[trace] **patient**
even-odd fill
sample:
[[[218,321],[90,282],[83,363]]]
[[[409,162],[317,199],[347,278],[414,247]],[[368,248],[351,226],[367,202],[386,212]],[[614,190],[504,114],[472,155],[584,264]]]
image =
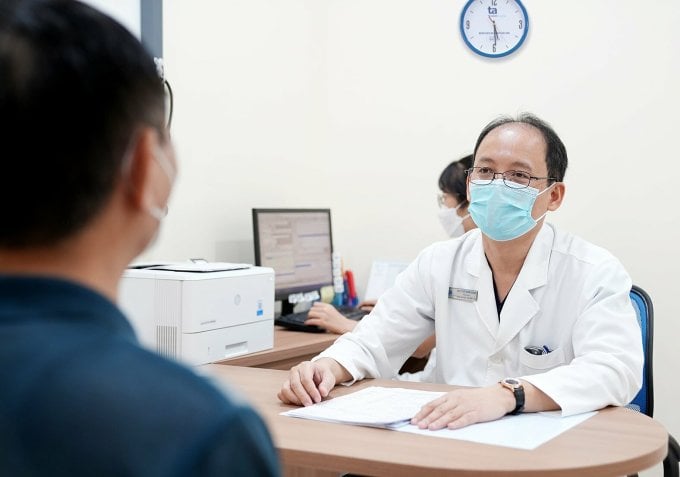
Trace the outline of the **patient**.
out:
[[[152,60],[126,28],[80,2],[59,0],[3,0],[0,4],[0,129],[2,133],[2,185],[0,189],[0,358],[0,475],[7,476],[259,476],[279,475],[277,457],[266,427],[253,409],[236,396],[226,395],[190,370],[139,347],[131,326],[115,304],[119,279],[127,264],[152,241],[163,218],[175,175],[174,151],[164,123],[164,91]]]

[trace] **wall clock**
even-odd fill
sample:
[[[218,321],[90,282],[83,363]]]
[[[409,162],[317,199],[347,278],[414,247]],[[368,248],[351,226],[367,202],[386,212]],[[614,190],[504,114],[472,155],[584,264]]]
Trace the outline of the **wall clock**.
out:
[[[526,39],[529,27],[529,20],[527,12],[520,0],[469,0],[463,8],[460,18],[460,28],[461,34],[467,46],[475,53],[485,57],[495,58],[509,55],[516,51]]]

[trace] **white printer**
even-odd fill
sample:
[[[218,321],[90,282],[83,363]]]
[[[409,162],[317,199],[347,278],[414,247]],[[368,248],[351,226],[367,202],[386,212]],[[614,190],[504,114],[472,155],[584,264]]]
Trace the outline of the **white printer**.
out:
[[[266,267],[257,267],[249,265],[199,261],[133,265],[124,272],[119,291],[120,306],[127,316],[136,332],[141,344],[166,357],[177,359],[191,365],[197,365],[273,348],[274,284],[274,270]]]

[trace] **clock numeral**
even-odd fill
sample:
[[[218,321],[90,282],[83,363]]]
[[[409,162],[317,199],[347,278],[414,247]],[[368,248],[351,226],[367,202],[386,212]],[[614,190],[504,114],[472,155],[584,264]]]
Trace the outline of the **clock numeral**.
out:
[[[496,50],[496,46],[495,42],[492,46],[492,50],[495,54]]]
[[[497,6],[497,0],[491,0],[491,5],[493,6]]]
[[[465,24],[465,28],[469,30],[470,28],[470,21],[468,20],[466,20]]]
[[[523,22],[521,18],[519,21],[519,29],[521,30],[523,27]]]

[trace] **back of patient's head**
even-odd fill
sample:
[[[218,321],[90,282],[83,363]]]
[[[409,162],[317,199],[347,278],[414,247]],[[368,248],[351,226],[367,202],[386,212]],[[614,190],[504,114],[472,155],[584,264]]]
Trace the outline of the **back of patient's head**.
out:
[[[2,0],[0,7],[0,115],[2,179],[0,183],[0,248],[19,248],[48,246],[68,238],[88,224],[105,205],[121,175],[123,158],[140,126],[151,126],[162,132],[164,117],[163,88],[153,61],[136,39],[120,24],[86,5],[70,0]]]

